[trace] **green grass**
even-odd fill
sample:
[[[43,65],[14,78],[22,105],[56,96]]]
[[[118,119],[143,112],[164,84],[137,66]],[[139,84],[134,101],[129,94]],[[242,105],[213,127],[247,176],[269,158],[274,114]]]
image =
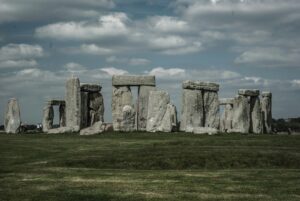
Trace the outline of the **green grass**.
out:
[[[92,136],[64,135],[47,135],[37,134],[15,135],[0,134],[0,200],[81,200],[101,200],[105,201],[114,200],[126,201],[159,200],[259,200],[300,200],[300,136],[250,135],[241,135],[237,134],[209,136],[205,135],[195,135],[178,133],[174,134],[118,133],[109,133],[101,135]]]

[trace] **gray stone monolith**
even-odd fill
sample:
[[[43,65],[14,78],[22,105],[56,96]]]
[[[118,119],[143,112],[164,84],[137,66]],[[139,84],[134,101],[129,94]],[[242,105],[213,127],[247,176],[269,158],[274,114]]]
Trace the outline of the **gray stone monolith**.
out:
[[[66,119],[65,108],[65,104],[60,104],[59,107],[59,121],[60,119],[59,123],[60,127],[65,127],[66,125]]]
[[[147,130],[146,129],[147,122],[148,108],[149,97],[150,91],[153,91],[157,89],[153,86],[141,86],[139,87],[138,102],[138,130],[143,131]]]
[[[168,105],[170,102],[170,97],[168,93],[164,91],[159,90],[157,91],[151,91],[149,97],[148,109],[147,122],[146,130],[149,132],[156,132],[160,126],[167,109]]]
[[[263,132],[262,121],[262,113],[260,100],[259,96],[253,96],[251,97],[250,98],[250,103],[251,117],[250,132],[252,132],[256,134],[261,134]]]
[[[100,121],[104,122],[104,104],[103,97],[101,93],[89,93],[89,106],[90,112],[89,110],[90,116],[90,125],[92,125],[96,122]]]
[[[47,104],[43,109],[43,119],[42,123],[43,127],[43,132],[48,132],[48,130],[52,129],[53,126],[54,112],[53,106],[49,104]]]
[[[21,121],[20,112],[20,108],[17,99],[13,98],[8,101],[8,102],[6,111],[4,119],[4,124],[5,132],[8,133],[19,133],[20,131]]]
[[[231,132],[232,128],[233,112],[233,101],[232,99],[232,104],[228,102],[225,104],[224,111],[221,117],[220,124],[220,131],[223,132],[227,133]]]
[[[233,107],[233,116],[232,127],[233,127],[232,131],[234,132],[245,133],[243,134],[249,133],[250,129],[250,105],[249,100],[247,96],[239,95],[235,97]]]
[[[268,134],[272,133],[272,93],[270,92],[262,92],[261,106],[262,110],[263,128],[263,132]]]
[[[177,111],[175,105],[171,104],[167,104],[167,108],[164,116],[162,120],[160,125],[157,130],[163,132],[168,132],[177,131]]]
[[[66,93],[65,97],[66,107],[66,127],[72,128],[70,129],[72,130],[80,131],[81,121],[81,102],[80,83],[79,78],[71,78],[67,80],[66,85]]]
[[[203,117],[204,112],[203,99],[202,92],[198,90],[183,89],[182,100],[181,123],[180,121],[180,131],[184,131],[189,132],[190,129],[187,128],[191,127],[203,127],[204,125],[204,115]]]
[[[89,98],[88,100],[89,92],[83,91],[81,91],[81,128],[85,128],[89,126],[90,126],[89,121],[89,110],[88,106]]]
[[[204,103],[204,118],[205,122],[204,123],[204,127],[208,127],[212,128],[219,129],[220,125],[220,114],[219,103],[218,92],[214,91],[204,91],[204,97],[203,95]]]
[[[131,105],[125,105],[122,110],[123,120],[122,118],[121,127],[121,131],[128,132],[134,131],[136,130],[135,123],[136,115],[134,107]]]
[[[113,125],[114,131],[121,131],[122,127],[123,117],[123,109],[125,105],[132,105],[133,99],[131,91],[129,87],[125,86],[121,86],[119,87],[113,86],[112,99],[112,115]]]

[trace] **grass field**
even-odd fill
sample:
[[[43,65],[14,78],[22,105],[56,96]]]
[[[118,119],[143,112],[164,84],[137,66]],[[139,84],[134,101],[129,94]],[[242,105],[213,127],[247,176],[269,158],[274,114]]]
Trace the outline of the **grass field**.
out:
[[[205,135],[178,134],[155,134],[135,133],[131,134],[119,133],[110,133],[106,134],[85,137],[72,134],[66,135],[46,135],[38,134],[12,135],[0,134],[0,201],[11,200],[70,200],[74,201],[97,200],[107,201],[112,200],[128,201],[157,200],[261,200],[265,201],[272,200],[300,200],[300,136],[250,135],[241,135],[237,134],[209,136]]]

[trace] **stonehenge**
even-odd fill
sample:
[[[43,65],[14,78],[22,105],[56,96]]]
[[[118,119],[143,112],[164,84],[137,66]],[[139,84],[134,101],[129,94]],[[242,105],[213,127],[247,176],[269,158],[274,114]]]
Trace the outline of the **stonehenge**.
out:
[[[114,131],[146,131],[147,118],[149,101],[149,96],[150,92],[156,90],[155,76],[147,76],[125,75],[114,75],[112,78],[112,118]],[[133,96],[131,91],[131,87],[138,87],[137,101],[136,104],[134,103]]]
[[[227,133],[231,132],[233,127],[232,128],[233,114],[233,109],[234,99],[232,98],[224,98],[219,100],[220,104],[221,105],[219,106],[224,105],[224,110],[222,116],[221,114],[220,125],[220,131],[226,133]]]
[[[58,106],[59,108],[59,127],[64,127],[66,126],[66,122],[65,105],[65,101],[63,100],[49,100],[46,105],[43,109],[43,118],[42,122],[43,128],[43,132],[47,132],[51,129],[53,128],[54,112],[53,106]]]
[[[270,92],[262,92],[261,106],[262,110],[262,119],[263,133],[272,133],[272,93]]]
[[[195,81],[188,80],[183,82],[182,86],[183,90],[182,99],[182,109],[181,116],[180,131],[193,132],[193,128],[204,127],[210,128],[219,129],[220,124],[219,109],[219,99],[218,97],[219,85],[215,83]]]
[[[4,128],[6,133],[10,133],[14,134],[19,133],[21,124],[20,109],[17,99],[13,98],[11,98],[8,102],[4,118]]]

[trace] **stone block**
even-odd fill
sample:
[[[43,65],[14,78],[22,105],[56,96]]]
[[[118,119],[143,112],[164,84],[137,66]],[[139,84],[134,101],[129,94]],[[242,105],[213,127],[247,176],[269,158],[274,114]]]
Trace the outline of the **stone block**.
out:
[[[260,92],[258,89],[239,89],[238,92],[239,95],[248,96],[259,96]]]
[[[97,84],[93,84],[84,83],[80,84],[80,87],[81,91],[86,92],[100,92],[102,88],[102,86]]]
[[[155,86],[155,76],[149,76],[131,75],[113,75],[112,80],[112,85],[115,86]]]
[[[5,132],[8,133],[13,133],[13,134],[21,132],[20,131],[21,121],[20,112],[20,108],[17,99],[13,98],[8,101],[8,102],[6,111],[4,119],[4,124]]]
[[[187,80],[185,81],[184,81],[182,85],[183,89],[199,90],[216,91],[216,92],[219,91],[219,84],[214,83],[210,82],[205,82],[197,81]]]
[[[143,131],[147,130],[146,129],[147,122],[148,108],[149,97],[150,91],[155,91],[156,89],[155,87],[151,86],[140,86],[139,90],[138,99],[138,130]]]

